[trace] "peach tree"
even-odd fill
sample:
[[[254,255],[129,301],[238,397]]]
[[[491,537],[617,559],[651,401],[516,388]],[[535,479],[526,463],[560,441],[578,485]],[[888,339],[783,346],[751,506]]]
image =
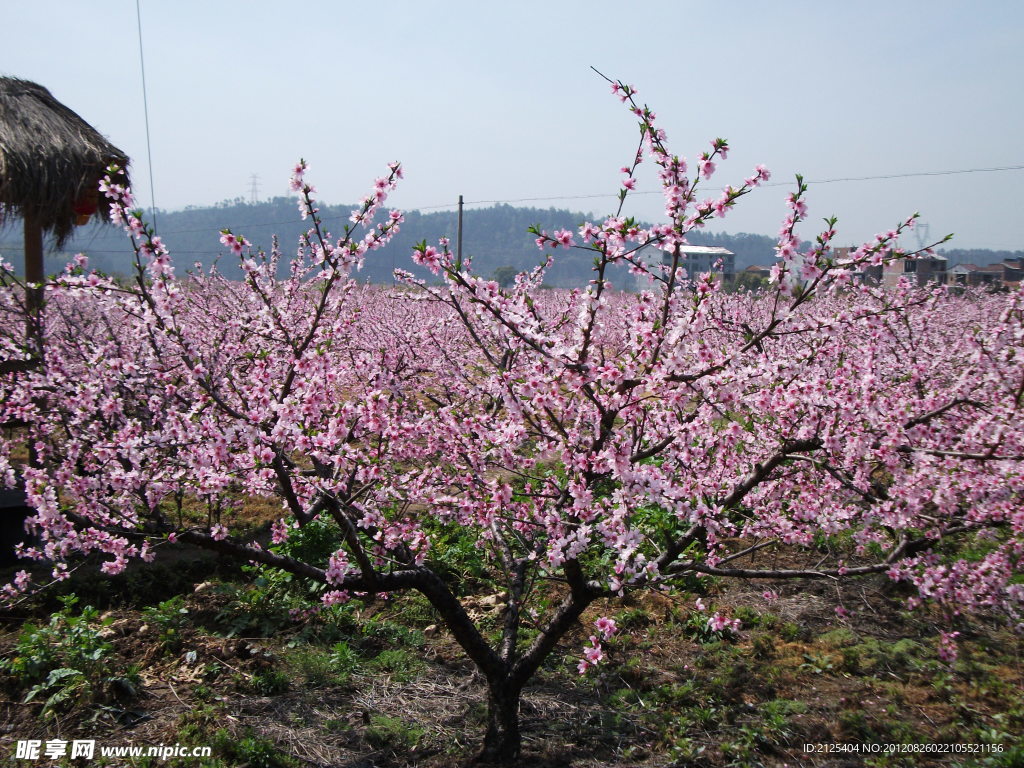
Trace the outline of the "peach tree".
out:
[[[766,168],[706,199],[700,196],[729,150],[720,138],[691,163],[667,150],[665,134],[631,88],[617,81],[612,88],[640,122],[640,145],[623,174],[619,213],[570,231],[534,232],[542,250],[585,249],[594,256],[593,280],[577,292],[540,290],[551,257],[506,287],[476,274],[444,241],[417,246],[411,259],[436,277],[428,281],[400,271],[401,288],[360,286],[353,275],[403,225],[400,211],[377,215],[403,171],[394,163],[337,233],[328,231],[301,162],[291,180],[309,228],[294,256],[255,250],[243,236],[224,230],[222,242],[240,261],[245,279],[231,282],[211,268],[182,277],[114,174],[103,183],[114,217],[130,234],[136,253],[133,279],[117,282],[91,271],[82,256],[47,284],[43,364],[0,377],[0,421],[23,425],[0,444],[0,482],[27,490],[37,542],[20,551],[65,578],[70,561],[97,552],[109,574],[175,540],[276,569],[322,587],[325,605],[411,590],[424,595],[487,684],[488,716],[482,758],[510,760],[520,753],[519,705],[524,686],[589,608],[637,591],[667,589],[695,576],[769,580],[846,579],[883,572],[949,612],[993,612],[1020,628],[1024,465],[1022,295],[958,296],[937,287],[882,289],[859,280],[864,268],[919,255],[899,250],[898,238],[913,218],[838,260],[834,219],[804,248],[796,229],[806,218],[805,185],[798,179],[779,238],[770,290],[724,292],[720,275],[685,273],[682,250],[690,234],[769,178]],[[469,530],[504,587],[499,629],[483,628],[468,612],[458,584],[430,559],[438,536]],[[665,198],[665,223],[649,227],[621,214],[642,162],[655,166]],[[23,286],[8,266],[3,271],[1,351],[10,362],[25,358]],[[331,525],[339,543],[324,563],[305,561],[285,545],[296,529]],[[232,524],[247,498],[276,498],[282,512],[263,541]],[[581,674],[601,662],[615,620],[599,616],[579,657]],[[626,266],[642,285],[638,293],[614,291],[609,276]],[[27,569],[6,589],[9,598],[33,587]],[[766,554],[784,549],[789,567],[774,567]],[[24,441],[32,447],[31,464],[14,459]],[[715,613],[708,626],[722,630],[729,618]],[[955,554],[969,542],[971,558]]]

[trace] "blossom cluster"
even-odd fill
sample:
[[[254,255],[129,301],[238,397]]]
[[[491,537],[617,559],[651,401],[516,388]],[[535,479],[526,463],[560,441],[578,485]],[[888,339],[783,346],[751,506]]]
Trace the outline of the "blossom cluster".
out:
[[[326,230],[302,162],[291,176],[301,211],[311,224],[293,257],[258,250],[242,235],[224,230],[221,242],[242,265],[245,279],[233,283],[212,269],[178,277],[165,246],[146,226],[113,176],[105,181],[113,214],[136,244],[136,282],[128,287],[89,270],[84,257],[47,286],[45,366],[0,377],[0,422],[22,423],[35,465],[19,465],[15,440],[0,441],[0,482],[23,484],[34,512],[26,557],[49,563],[56,579],[83,553],[102,553],[107,574],[175,539],[283,568],[326,585],[325,604],[399,588],[421,588],[463,628],[468,621],[425,575],[434,542],[454,529],[473,531],[482,551],[508,582],[510,617],[531,615],[563,632],[579,603],[663,585],[692,574],[818,578],[883,573],[916,586],[920,597],[954,610],[992,613],[1022,623],[1024,592],[1016,579],[1024,543],[1023,293],[966,296],[905,284],[893,292],[853,282],[855,269],[894,257],[905,222],[857,250],[841,265],[832,256],[834,221],[803,251],[795,229],[806,217],[805,185],[788,199],[773,290],[757,294],[726,291],[716,275],[685,275],[678,257],[687,235],[769,178],[764,167],[712,199],[698,193],[724,166],[730,146],[719,138],[692,164],[670,152],[653,112],[635,102],[636,90],[619,83],[615,90],[640,122],[644,141],[625,171],[621,200],[632,190],[640,161],[656,165],[668,221],[648,228],[619,212],[574,231],[534,232],[540,247],[587,249],[595,259],[594,280],[577,292],[541,291],[550,258],[503,290],[453,253],[447,240],[417,246],[411,258],[440,278],[429,284],[402,272],[400,289],[360,285],[353,274],[402,227],[400,211],[377,215],[402,174],[398,163],[377,181],[336,236]],[[277,553],[293,531],[319,519],[332,522],[340,543],[325,563],[301,563]],[[21,287],[0,277],[0,349],[11,361],[24,356]],[[256,497],[276,501],[270,548],[235,527],[240,507]],[[526,572],[567,586],[569,608],[529,605]],[[603,660],[615,622],[600,619],[579,664],[584,672]],[[612,290],[607,270],[625,263],[645,280],[636,295]],[[757,553],[784,547],[806,563],[783,572],[761,567]],[[824,563],[816,546],[824,536],[852,542],[836,559]],[[710,631],[736,630],[733,620],[717,612],[706,620]],[[643,248],[660,248],[669,263],[644,261]],[[961,542],[983,552],[972,559],[955,554]],[[29,589],[28,573],[21,573],[9,591]],[[471,653],[483,654],[468,634],[460,640]]]

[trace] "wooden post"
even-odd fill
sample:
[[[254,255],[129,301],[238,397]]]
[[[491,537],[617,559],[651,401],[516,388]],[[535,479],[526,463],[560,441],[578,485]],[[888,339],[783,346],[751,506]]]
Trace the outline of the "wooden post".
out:
[[[24,218],[25,276],[26,288],[25,302],[26,312],[26,341],[33,363],[37,365],[43,361],[43,292],[42,285],[44,278],[43,255],[43,237],[42,228],[35,213],[25,211]],[[39,456],[33,440],[29,439],[29,467],[40,468]],[[31,282],[40,287],[27,287]],[[41,404],[39,400],[35,400],[37,405]]]
[[[25,283],[34,283],[41,287],[26,289],[26,327],[27,339],[33,355],[37,359],[42,359],[42,322],[43,290],[41,286],[44,280],[43,247],[43,237],[42,228],[35,213],[26,211],[24,215]]]
[[[457,254],[456,263],[461,270],[462,265],[462,253],[463,231],[463,197],[460,193],[458,201],[458,219],[457,242]]]

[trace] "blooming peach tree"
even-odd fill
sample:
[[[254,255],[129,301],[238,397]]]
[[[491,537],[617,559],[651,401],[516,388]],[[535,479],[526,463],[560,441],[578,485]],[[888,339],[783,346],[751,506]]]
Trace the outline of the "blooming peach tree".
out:
[[[1024,590],[1015,580],[1022,552],[1024,295],[958,297],[936,287],[883,290],[858,280],[858,271],[900,256],[898,237],[912,218],[839,261],[833,253],[835,219],[804,249],[796,231],[806,214],[804,183],[789,197],[770,291],[724,292],[719,275],[686,275],[681,252],[689,235],[770,177],[764,168],[708,200],[700,197],[729,148],[720,138],[691,165],[667,149],[665,135],[629,86],[614,82],[613,89],[639,120],[642,141],[623,178],[619,213],[571,231],[534,232],[542,250],[586,249],[594,256],[593,280],[573,293],[539,290],[551,257],[506,289],[476,274],[445,242],[418,245],[411,259],[437,276],[431,282],[400,271],[401,288],[359,286],[353,273],[402,226],[402,213],[377,214],[403,173],[395,163],[337,233],[327,231],[301,163],[291,179],[310,227],[294,256],[256,251],[242,235],[224,231],[221,242],[240,260],[245,279],[231,282],[209,268],[183,278],[114,176],[103,185],[137,252],[133,281],[118,283],[91,271],[81,257],[47,285],[43,364],[3,374],[0,422],[18,422],[35,458],[25,467],[14,460],[15,439],[0,443],[0,481],[27,490],[37,542],[21,552],[65,578],[69,562],[86,553],[102,553],[107,574],[176,540],[323,584],[326,604],[414,589],[426,598],[487,683],[488,719],[482,757],[510,760],[520,752],[518,713],[521,692],[543,661],[594,603],[704,575],[743,579],[843,579],[881,573],[915,587],[917,597],[950,611],[989,611],[1021,627]],[[457,529],[472,531],[503,584],[505,604],[497,633],[473,621],[451,576],[432,565],[435,538]],[[656,166],[665,197],[665,223],[648,228],[620,213],[642,161]],[[5,268],[0,349],[9,361],[23,359],[23,285]],[[254,496],[279,499],[282,511],[265,546],[232,524],[238,507]],[[284,545],[296,530],[313,524],[334,526],[340,544],[324,564],[296,559]],[[579,671],[600,663],[616,622],[604,615],[588,625]],[[643,287],[635,295],[614,291],[608,275],[624,264]],[[10,597],[31,586],[27,570],[6,588]],[[781,548],[790,567],[774,568],[765,553]],[[737,628],[727,616],[709,617],[711,630]],[[956,556],[961,543],[972,543],[971,559]]]

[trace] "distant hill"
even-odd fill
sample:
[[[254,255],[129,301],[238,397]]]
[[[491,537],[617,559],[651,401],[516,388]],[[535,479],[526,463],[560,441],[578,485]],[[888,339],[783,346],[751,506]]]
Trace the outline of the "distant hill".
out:
[[[222,273],[233,278],[241,275],[236,260],[219,244],[220,230],[226,228],[245,236],[257,246],[269,249],[275,233],[285,256],[294,252],[299,235],[307,229],[292,198],[281,197],[255,204],[237,200],[210,207],[169,212],[157,211],[156,229],[169,248],[179,271],[198,262],[207,267],[216,261]],[[541,209],[501,205],[464,211],[464,253],[472,258],[476,273],[489,277],[500,267],[511,267],[518,271],[534,267],[543,257],[527,230],[532,224],[548,231],[576,228],[589,217],[584,214],[556,208]],[[378,283],[391,282],[395,266],[428,276],[409,260],[414,244],[424,239],[432,243],[443,235],[455,240],[458,215],[453,211],[431,212],[408,211],[401,231],[388,247],[369,255],[359,278]],[[48,256],[47,270],[57,271],[72,253],[85,252],[94,266],[109,273],[126,273],[130,268],[131,252],[124,234],[117,227],[94,222],[78,230],[63,253]],[[692,244],[725,247],[735,253],[737,271],[753,264],[770,264],[774,259],[774,237],[752,234],[713,234],[693,231],[689,238]],[[549,284],[560,287],[583,286],[591,278],[592,258],[582,251],[557,251],[555,262],[546,279]],[[944,252],[952,265],[964,261],[980,264],[994,263],[1023,252],[951,249]],[[9,261],[20,264],[20,228],[8,225],[0,234],[0,251]],[[353,206],[321,205],[321,214],[328,227],[340,232]],[[613,282],[626,283],[624,274],[612,275]]]

